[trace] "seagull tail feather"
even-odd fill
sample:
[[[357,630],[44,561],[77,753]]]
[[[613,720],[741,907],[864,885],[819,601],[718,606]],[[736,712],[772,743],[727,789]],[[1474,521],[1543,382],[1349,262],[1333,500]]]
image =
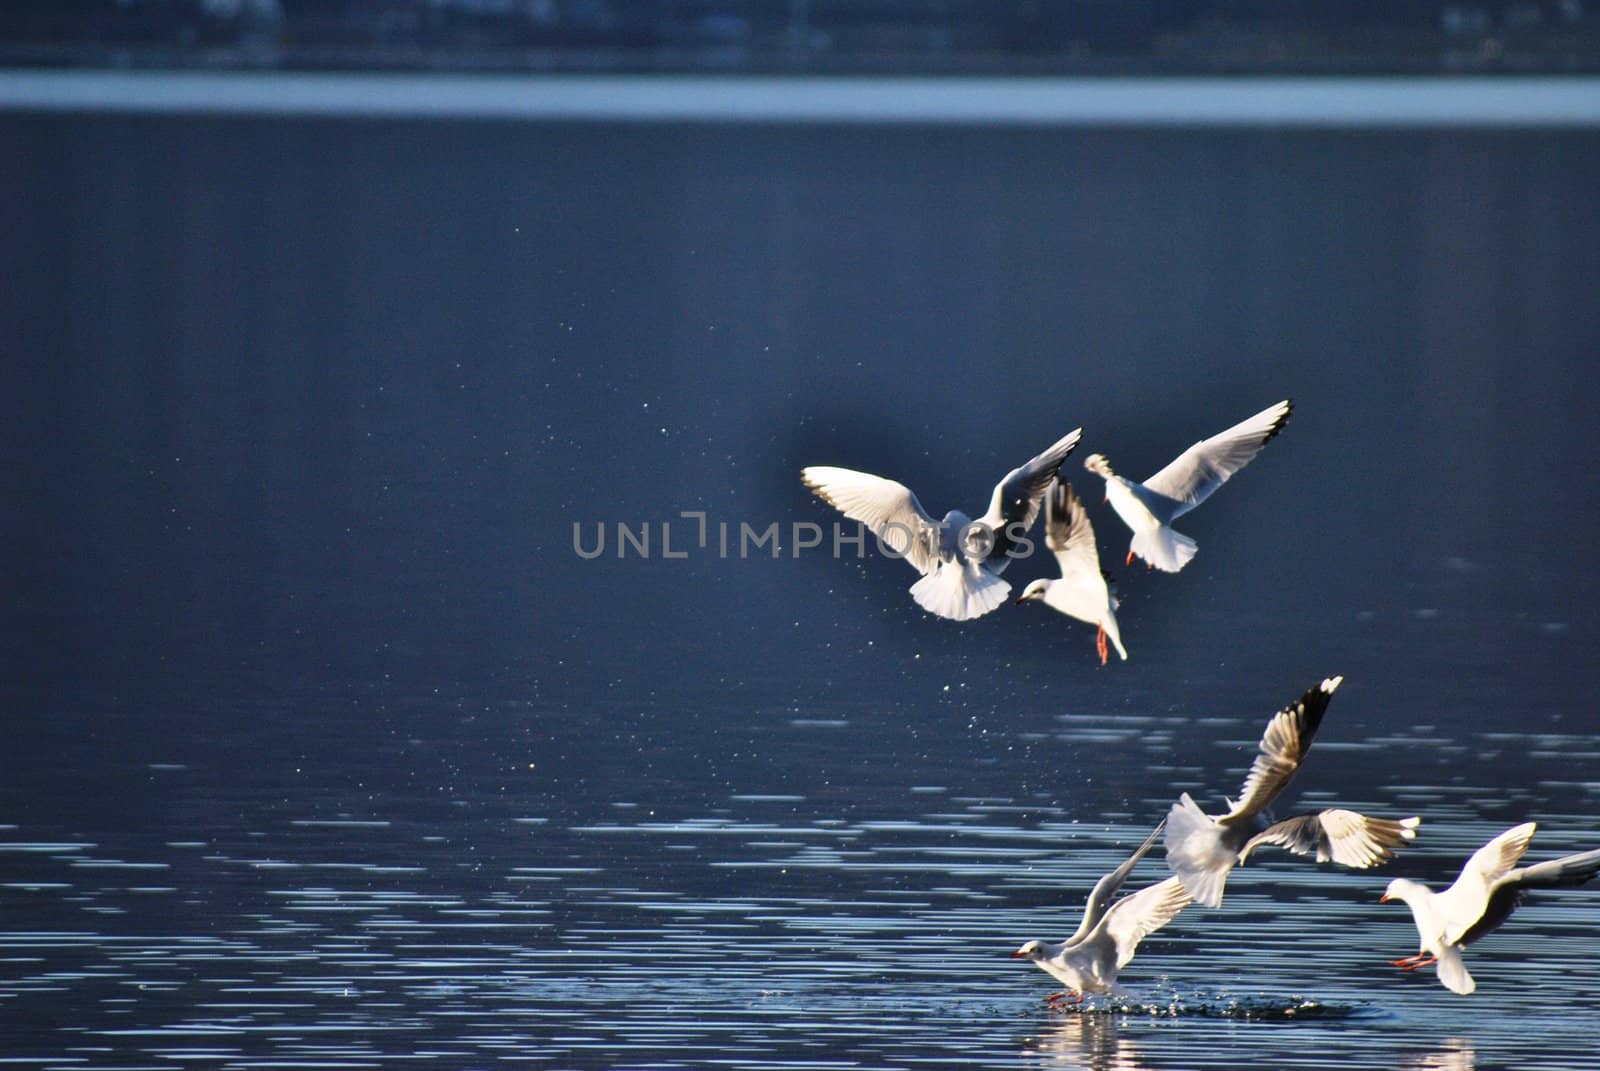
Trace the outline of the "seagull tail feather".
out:
[[[941,562],[935,569],[911,586],[910,591],[917,604],[935,616],[961,621],[977,618],[997,608],[1007,600],[1012,586],[982,566],[955,562]]]
[[[1459,948],[1452,945],[1443,948],[1438,957],[1436,970],[1440,981],[1453,992],[1463,995],[1469,995],[1475,991],[1475,981],[1465,967]]]
[[[1222,844],[1221,828],[1201,810],[1185,792],[1169,811],[1165,834],[1168,865],[1196,902],[1208,907],[1220,906],[1227,877],[1236,860],[1236,855]]]
[[[1141,530],[1134,534],[1130,550],[1154,567],[1163,571],[1175,573],[1182,570],[1197,552],[1197,542],[1191,538],[1164,525],[1158,528]]]

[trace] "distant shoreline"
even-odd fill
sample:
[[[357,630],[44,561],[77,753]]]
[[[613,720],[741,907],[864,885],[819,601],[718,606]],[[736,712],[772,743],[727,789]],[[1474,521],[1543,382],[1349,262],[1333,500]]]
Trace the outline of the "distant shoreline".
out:
[[[1436,77],[914,77],[303,73],[0,69],[0,112],[627,122],[1285,127],[1534,127],[1587,128],[1600,126],[1600,77]]]

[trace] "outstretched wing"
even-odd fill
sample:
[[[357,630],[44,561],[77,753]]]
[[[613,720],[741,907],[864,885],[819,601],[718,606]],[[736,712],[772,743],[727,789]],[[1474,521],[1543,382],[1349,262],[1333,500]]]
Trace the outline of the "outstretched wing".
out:
[[[1081,941],[1096,927],[1105,915],[1110,904],[1120,891],[1132,870],[1157,841],[1165,826],[1164,818],[1128,859],[1110,873],[1101,877],[1092,890],[1086,904],[1084,916],[1078,928],[1064,943],[1069,946]]]
[[[1171,921],[1192,901],[1190,895],[1175,875],[1116,902],[1106,915],[1102,924],[1108,937],[1115,943],[1117,969],[1124,967],[1133,958],[1139,942]]]
[[[1265,444],[1278,434],[1292,413],[1292,400],[1285,399],[1226,430],[1194,444],[1165,467],[1145,481],[1143,486],[1179,503],[1172,517],[1180,516],[1196,507],[1257,455]]]
[[[928,515],[910,489],[893,480],[853,470],[824,466],[812,466],[801,470],[802,481],[815,494],[851,519],[862,522],[888,547],[902,555],[921,573],[928,574],[939,562],[936,539],[938,523]]]
[[[995,534],[995,540],[988,556],[991,560],[1004,555],[1011,545],[1007,530],[1010,525],[1018,523],[1023,531],[1031,527],[1037,518],[1044,496],[1062,463],[1076,447],[1081,436],[1081,427],[1067,434],[1025,464],[1007,474],[994,489],[988,509],[980,521]]]
[[[1045,496],[1045,531],[1046,543],[1056,559],[1062,578],[1069,582],[1084,581],[1093,591],[1095,584],[1103,582],[1094,532],[1086,510],[1069,482],[1058,478]]]
[[[1505,920],[1516,906],[1515,900],[1492,905],[1500,916],[1490,922],[1492,901],[1497,887],[1510,875],[1526,851],[1537,828],[1536,823],[1527,822],[1505,831],[1477,850],[1464,866],[1456,882],[1434,899],[1435,910],[1443,924],[1445,943],[1458,944],[1469,932],[1479,937]]]
[[[1584,884],[1600,873],[1600,849],[1514,869],[1492,888],[1487,905],[1481,917],[1461,934],[1457,942],[1465,947],[1500,926],[1524,902],[1528,889],[1571,887]]]
[[[1420,818],[1413,817],[1397,820],[1373,818],[1349,810],[1327,809],[1316,813],[1293,817],[1276,823],[1248,840],[1239,854],[1241,862],[1259,845],[1269,844],[1282,847],[1295,854],[1314,857],[1320,862],[1332,862],[1355,869],[1367,869],[1392,859],[1396,850],[1415,838]]]
[[[1259,745],[1259,751],[1244,782],[1239,800],[1228,814],[1217,820],[1220,824],[1226,825],[1251,818],[1267,807],[1286,787],[1309,749],[1332,695],[1342,682],[1342,676],[1325,679],[1275,716],[1268,724]]]

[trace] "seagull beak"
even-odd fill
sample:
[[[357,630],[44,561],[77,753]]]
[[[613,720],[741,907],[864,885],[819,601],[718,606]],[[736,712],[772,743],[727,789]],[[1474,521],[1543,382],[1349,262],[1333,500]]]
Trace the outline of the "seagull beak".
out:
[[[1385,903],[1390,902],[1391,898],[1386,892],[1385,894],[1381,895],[1379,901],[1381,903]]]
[[[1027,957],[1019,950],[1011,953],[1009,958],[1018,959],[1023,959]]]
[[[1021,595],[1014,600],[1014,604],[1018,605],[1022,604],[1027,601],[1028,601],[1028,597],[1025,595]]]

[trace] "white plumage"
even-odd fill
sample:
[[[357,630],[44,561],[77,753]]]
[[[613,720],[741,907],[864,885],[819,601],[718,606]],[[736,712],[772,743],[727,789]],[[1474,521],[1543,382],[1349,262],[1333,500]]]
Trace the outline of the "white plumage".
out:
[[[1294,853],[1358,869],[1369,868],[1392,858],[1395,850],[1415,837],[1420,818],[1379,819],[1334,807],[1273,822],[1266,811],[1287,786],[1306,755],[1328,705],[1343,677],[1326,678],[1272,718],[1265,730],[1237,803],[1223,816],[1208,816],[1185,791],[1171,808],[1166,823],[1167,862],[1197,902],[1212,908],[1220,905],[1229,871],[1262,845],[1277,845]]]
[[[1194,444],[1142,484],[1114,474],[1105,456],[1095,453],[1085,459],[1085,468],[1105,478],[1107,500],[1133,533],[1128,559],[1139,556],[1155,568],[1177,573],[1196,555],[1196,541],[1170,527],[1172,521],[1198,506],[1250,461],[1281,430],[1292,412],[1292,401],[1286,399],[1223,431]]]
[[[1583,885],[1600,873],[1600,850],[1588,851],[1524,867],[1516,866],[1526,851],[1538,826],[1531,821],[1504,831],[1475,852],[1466,863],[1453,886],[1437,894],[1421,883],[1398,877],[1389,883],[1381,901],[1401,900],[1409,906],[1420,937],[1420,954],[1392,962],[1408,971],[1434,964],[1440,981],[1453,992],[1464,995],[1475,992],[1476,983],[1464,965],[1461,950],[1501,926],[1524,900],[1529,890]]]
[[[1068,987],[1068,991],[1051,995],[1047,1000],[1081,1000],[1085,993],[1118,993],[1117,974],[1131,961],[1140,942],[1176,917],[1191,899],[1177,878],[1170,878],[1111,903],[1136,864],[1152,847],[1162,830],[1159,824],[1129,859],[1097,882],[1087,901],[1083,918],[1074,934],[1059,944],[1030,939],[1012,954],[1014,958],[1027,959]]]
[[[1129,658],[1122,642],[1115,613],[1118,603],[1101,568],[1093,529],[1082,503],[1068,482],[1058,479],[1045,497],[1045,526],[1046,544],[1055,556],[1060,578],[1039,578],[1027,585],[1017,602],[1038,601],[1070,617],[1097,626],[1097,650],[1103,666],[1108,660],[1107,639],[1114,645],[1122,660]]]
[[[849,518],[863,522],[895,555],[902,556],[924,576],[910,590],[916,602],[931,614],[955,620],[970,620],[1001,606],[1012,589],[1001,577],[1018,543],[1037,518],[1045,492],[1081,436],[1081,427],[1067,434],[1025,464],[1009,472],[994,488],[987,511],[975,521],[963,512],[951,510],[938,522],[927,513],[910,489],[893,480],[854,470],[825,466],[806,467],[801,473],[805,486]]]

